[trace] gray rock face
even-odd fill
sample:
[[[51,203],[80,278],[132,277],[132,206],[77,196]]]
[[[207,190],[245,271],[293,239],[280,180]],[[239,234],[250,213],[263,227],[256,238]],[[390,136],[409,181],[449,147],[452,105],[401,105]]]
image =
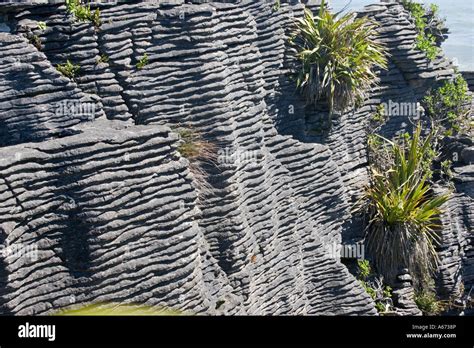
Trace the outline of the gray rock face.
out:
[[[469,88],[471,92],[474,92],[474,72],[470,71],[469,72],[465,71],[467,72],[462,72],[462,74],[464,78],[468,84]]]
[[[0,60],[2,68],[1,77],[0,114],[0,146],[22,143],[28,141],[40,141],[50,137],[65,135],[70,127],[82,122],[94,120],[95,115],[100,116],[101,105],[86,95],[72,82],[60,74],[47,60],[45,56],[31,45],[22,36],[5,33],[0,33]],[[74,101],[90,105],[94,112],[69,112],[68,108],[63,108],[63,104]]]
[[[293,314],[368,315],[377,314],[371,299],[342,263],[329,252],[333,245],[360,239],[361,222],[351,214],[352,202],[359,197],[368,179],[366,154],[367,120],[382,100],[416,100],[432,81],[452,76],[451,66],[441,57],[432,65],[413,48],[414,30],[396,3],[368,7],[366,12],[380,22],[384,39],[393,53],[389,71],[379,73],[382,82],[362,108],[339,116],[328,134],[323,136],[310,131],[320,114],[306,109],[288,76],[294,63],[287,42],[293,17],[302,14],[304,6],[299,1],[283,2],[278,10],[271,3],[249,0],[232,3],[191,1],[127,3],[101,7],[102,27],[74,21],[62,5],[1,7],[8,14],[10,33],[0,33],[0,131],[0,243],[19,248],[33,248],[28,257],[16,254],[0,259],[0,312],[10,314],[44,314],[74,305],[92,302],[129,302],[171,307],[196,313],[219,314]],[[193,127],[218,148],[218,160],[205,166],[207,186],[202,187],[179,153],[175,126]],[[94,104],[94,113],[58,112],[56,103],[67,99],[74,105]],[[69,60],[82,67],[74,81],[60,75],[53,66]],[[395,118],[387,123],[384,133],[393,134],[408,127],[407,119]],[[470,214],[469,201],[459,200],[459,220]],[[461,253],[451,264],[473,269]],[[148,64],[138,70],[137,63],[147,54]],[[463,219],[463,254],[468,237]],[[47,23],[45,31],[38,28],[38,20]],[[24,37],[39,38],[35,46]],[[317,10],[319,2],[307,3]]]
[[[411,276],[408,274],[408,270],[404,269],[399,275],[393,289],[393,297],[394,305],[397,309],[396,313],[399,315],[405,315],[418,316],[423,314],[418,308],[414,300],[414,293],[413,289]]]
[[[26,314],[40,314],[70,305],[93,301],[103,302],[120,301],[173,306],[201,311],[212,307],[211,301],[230,297],[230,287],[224,275],[210,255],[204,238],[196,222],[195,195],[185,160],[176,156],[174,149],[176,137],[169,129],[161,126],[146,127],[140,126],[118,130],[99,121],[80,129],[81,133],[66,138],[1,148],[0,211],[0,230],[3,242],[22,251],[3,258],[0,270],[3,286],[0,295],[3,313]],[[228,306],[232,308],[232,301],[228,300]]]
[[[419,101],[429,89],[455,76],[454,66],[441,54],[431,63],[424,53],[415,49],[416,32],[412,19],[399,3],[388,3],[368,6],[359,14],[368,16],[380,23],[381,40],[387,47],[390,54],[388,71],[379,72],[380,86],[372,91],[370,98],[356,111],[352,110],[336,117],[330,129],[321,131],[321,119],[327,117],[325,112],[317,112],[313,110],[305,110],[305,135],[301,136],[294,132],[302,141],[323,143],[332,149],[332,157],[338,166],[350,201],[354,203],[360,198],[368,182],[366,145],[370,118],[379,104],[402,103],[414,104]],[[471,264],[473,264],[472,242],[473,238],[472,219],[474,212],[472,197],[472,183],[470,171],[472,139],[465,137],[453,141],[445,146],[445,159],[455,159],[456,173],[456,190],[451,200],[444,207],[446,212],[442,218],[443,229],[441,233],[442,242],[439,248],[440,264],[440,272],[437,280],[439,292],[447,298],[459,295],[463,288],[468,292],[473,285]],[[404,131],[410,131],[417,120],[413,115],[389,115],[386,122],[380,127],[380,133],[389,138]],[[364,222],[361,216],[353,215],[343,225],[342,238],[345,243],[353,243],[359,241],[364,237]],[[470,73],[463,73],[470,83]],[[419,118],[424,121],[423,114]]]
[[[441,236],[442,240],[439,252],[441,262],[438,283],[439,293],[446,298],[456,297],[464,292],[469,293],[474,284],[473,251],[473,230],[474,202],[473,165],[468,162],[467,154],[472,145],[472,139],[468,137],[446,137],[443,146],[443,159],[453,160],[453,178],[455,189],[450,199],[445,205],[442,221],[443,226]]]
[[[455,243],[461,247],[461,254],[462,258],[461,269],[462,278],[458,285],[468,293],[474,285],[474,196],[474,165],[469,165],[461,166],[454,169],[455,181],[456,190],[457,194],[454,200],[456,208],[453,215],[457,217],[450,223],[455,226],[458,232],[461,236],[460,243]]]
[[[22,139],[2,150],[1,186],[2,238],[12,245],[34,245],[37,249],[36,258],[4,258],[1,272],[5,287],[1,294],[2,312],[16,314],[41,314],[80,303],[121,301],[171,307],[199,313],[254,314],[376,314],[370,298],[343,265],[329,255],[328,246],[341,240],[341,223],[348,214],[344,188],[328,147],[301,143],[276,132],[266,101],[273,89],[265,66],[267,38],[258,36],[257,21],[248,11],[257,11],[261,4],[249,2],[244,5],[214,4],[166,6],[147,4],[119,5],[102,9],[102,29],[96,33],[89,24],[58,22],[64,9],[30,8],[16,14],[17,29],[12,37],[28,45],[21,37],[33,20],[45,21],[48,29],[40,35],[43,53],[36,53],[49,68],[68,59],[81,66],[81,73],[71,85],[85,95],[98,94],[105,116],[91,123],[65,125],[72,135],[52,140],[57,127],[51,127],[51,134],[38,134],[35,144]],[[191,125],[228,153],[245,154],[245,159],[226,156],[208,171],[209,188],[203,191],[197,186],[185,160],[176,152],[176,135],[162,125]],[[100,52],[110,57],[108,65],[98,72],[93,66]],[[134,65],[146,52],[150,62],[141,71]],[[284,39],[272,35],[274,41],[284,49]],[[130,126],[130,115],[138,126]],[[271,16],[271,8],[266,8],[266,15]]]
[[[473,164],[474,162],[474,147],[470,146],[472,147],[467,147],[462,150],[460,155],[462,160],[465,164]]]

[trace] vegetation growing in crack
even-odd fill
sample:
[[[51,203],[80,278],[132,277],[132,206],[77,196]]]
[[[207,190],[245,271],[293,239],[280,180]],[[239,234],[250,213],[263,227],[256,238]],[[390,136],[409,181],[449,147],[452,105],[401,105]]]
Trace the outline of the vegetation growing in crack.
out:
[[[417,35],[416,44],[417,49],[418,49],[425,52],[427,57],[429,60],[433,60],[437,57],[439,50],[439,48],[435,45],[435,41],[434,37],[430,36],[426,36],[421,34]]]
[[[449,314],[449,312],[459,314],[465,310],[474,308],[474,301],[471,295],[471,291],[467,292],[465,290],[464,283],[461,283],[458,292],[451,295],[449,299],[443,300],[439,298],[434,290],[435,286],[434,281],[432,279],[426,288],[416,291],[414,300],[418,308],[422,311],[424,315],[438,315]]]
[[[373,273],[372,268],[368,260],[358,260],[358,279],[364,289],[371,297],[374,300],[376,309],[379,313],[383,313],[388,312],[393,310],[392,293],[392,289],[390,286],[383,284],[383,277],[378,277]]]
[[[451,169],[452,167],[453,162],[450,160],[445,160],[440,163],[441,170],[440,168],[440,173],[441,179],[442,179],[448,182],[452,182],[450,181],[452,180],[454,175]]]
[[[434,291],[430,289],[418,291],[415,295],[414,300],[418,308],[422,311],[424,315],[438,315],[443,309],[442,303],[438,300]]]
[[[438,13],[438,6],[431,4],[430,6],[426,7],[419,3],[409,0],[403,0],[402,4],[407,11],[409,11],[414,20],[415,26],[418,33],[416,40],[416,47],[427,55],[429,60],[434,60],[437,56],[440,50],[438,46],[441,43],[439,38],[443,37],[445,30],[444,21],[439,18]]]
[[[37,48],[40,52],[42,50],[42,46],[40,37],[37,35],[30,32],[30,33],[27,34],[27,38],[30,43],[31,44]]]
[[[422,289],[437,269],[438,258],[435,248],[437,241],[437,230],[440,226],[439,216],[442,212],[441,207],[449,198],[449,194],[439,195],[434,194],[428,181],[432,173],[430,166],[436,154],[433,149],[432,140],[436,135],[436,131],[432,131],[424,140],[421,136],[421,126],[418,125],[412,137],[408,136],[392,141],[378,136],[383,143],[379,148],[382,153],[380,159],[372,159],[371,168],[371,185],[366,192],[365,199],[367,205],[363,208],[369,217],[369,223],[367,227],[366,242],[369,252],[372,256],[378,271],[390,284],[394,281],[400,267],[408,267],[416,289]]]
[[[273,13],[274,12],[278,11],[281,7],[281,0],[276,0],[272,8]]]
[[[69,79],[74,79],[78,74],[80,70],[80,66],[72,63],[69,59],[65,62],[67,63],[59,64],[57,66],[57,70],[62,74],[65,76],[71,78]]]
[[[206,180],[207,174],[204,168],[207,165],[214,165],[217,160],[217,148],[215,144],[203,138],[202,134],[190,128],[182,127],[176,129],[180,139],[177,151],[190,162],[190,170],[199,188],[203,191],[207,192],[210,188],[210,186]]]
[[[378,124],[385,122],[386,117],[386,113],[385,109],[384,104],[380,104],[378,105],[377,106],[375,112],[372,116],[372,121]]]
[[[203,139],[202,135],[198,132],[190,128],[178,128],[177,131],[180,137],[180,143],[178,147],[178,150],[181,155],[189,160],[201,159],[206,160],[213,160],[216,154],[215,147],[212,143]]]
[[[43,21],[39,21],[37,24],[39,29],[43,31],[46,30],[47,26],[48,25],[44,22]]]
[[[147,53],[145,53],[138,61],[136,65],[137,69],[143,69],[148,63],[149,62]]]
[[[47,26],[45,22],[41,21],[37,21],[39,22],[36,22],[36,27],[34,26],[27,26],[28,30],[27,31],[24,35],[28,40],[31,45],[35,46],[40,52],[42,49],[42,45],[41,40],[37,33],[38,33],[38,30],[42,31],[46,30]],[[36,30],[36,33],[33,32],[33,30]]]
[[[335,111],[342,111],[351,106],[356,106],[362,102],[371,86],[377,83],[376,68],[387,69],[386,49],[383,45],[377,42],[377,24],[366,17],[362,18],[355,18],[355,13],[348,13],[339,18],[327,10],[323,0],[318,16],[314,16],[309,9],[305,9],[304,19],[297,19],[297,29],[291,40],[296,49],[296,55],[302,65],[297,78],[297,86],[304,96],[308,105],[316,105],[320,100],[327,101],[331,115]]]
[[[435,123],[439,126],[443,126],[446,130],[444,135],[454,135],[460,133],[468,133],[472,131],[473,127],[473,121],[469,118],[470,107],[469,102],[471,98],[468,93],[468,86],[466,81],[459,75],[454,80],[445,82],[441,87],[432,90],[427,94],[423,100],[423,105],[428,114]]]
[[[97,64],[103,63],[107,63],[109,60],[109,59],[108,55],[104,54],[100,54],[100,55],[97,59]]]
[[[95,10],[92,10],[89,3],[85,4],[82,0],[65,0],[67,12],[73,15],[78,21],[85,22],[89,22],[93,23],[95,27],[99,27],[101,24],[100,11],[97,7]]]

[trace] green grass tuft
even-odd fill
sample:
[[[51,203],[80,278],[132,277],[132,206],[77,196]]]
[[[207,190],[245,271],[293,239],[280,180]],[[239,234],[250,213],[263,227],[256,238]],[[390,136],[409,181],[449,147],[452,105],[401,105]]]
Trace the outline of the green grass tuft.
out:
[[[45,29],[46,31],[47,25],[45,22],[41,21],[40,20],[37,24],[39,29],[44,31]]]
[[[443,307],[441,303],[437,298],[434,292],[428,291],[423,290],[423,291],[416,293],[414,300],[418,308],[422,311],[424,315],[438,315],[442,311]]]
[[[101,54],[97,59],[97,63],[99,64],[100,63],[107,63],[109,60],[109,56],[105,54]]]
[[[201,191],[200,194],[205,194],[212,191],[212,187],[207,180],[208,175],[204,166],[211,165],[215,166],[217,159],[217,146],[213,143],[204,139],[200,133],[190,128],[184,128],[183,127],[175,129],[180,138],[177,150],[180,154],[188,160],[190,164],[189,168],[197,187]]]
[[[138,61],[136,65],[137,69],[143,69],[148,63],[149,62],[147,53],[145,53]]]
[[[65,76],[71,78],[69,79],[74,79],[78,74],[80,70],[80,66],[78,65],[73,64],[70,60],[67,60],[66,63],[57,65],[57,70]]]

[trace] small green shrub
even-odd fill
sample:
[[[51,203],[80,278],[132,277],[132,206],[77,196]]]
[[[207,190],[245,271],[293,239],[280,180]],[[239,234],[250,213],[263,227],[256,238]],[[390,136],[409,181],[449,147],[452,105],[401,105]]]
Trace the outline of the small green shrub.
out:
[[[39,36],[31,33],[30,32],[27,36],[29,42],[33,45],[39,50],[41,50],[42,49],[41,40]]]
[[[385,121],[386,114],[384,105],[383,104],[379,104],[376,108],[376,112],[372,115],[372,120],[377,123],[381,123]]]
[[[389,311],[393,307],[392,300],[392,291],[391,287],[383,284],[383,278],[375,276],[368,260],[358,260],[358,278],[360,283],[369,296],[374,300],[376,309],[379,313],[383,313]]]
[[[367,143],[368,141],[369,150],[373,151],[377,151],[383,143],[383,142],[380,137],[375,134],[370,134],[369,133]]]
[[[438,258],[435,248],[437,241],[436,229],[440,226],[439,217],[441,213],[441,206],[449,199],[448,195],[435,196],[431,192],[428,180],[431,174],[430,166],[433,159],[433,151],[431,142],[436,133],[432,132],[425,139],[421,139],[421,127],[419,124],[413,136],[406,141],[403,137],[399,142],[392,142],[381,137],[388,145],[389,156],[383,156],[390,163],[371,163],[371,185],[365,194],[368,204],[365,208],[369,216],[366,240],[369,252],[373,256],[377,269],[389,282],[393,282],[400,267],[408,267],[416,286],[423,286],[424,280],[436,270]]]
[[[423,313],[425,315],[436,315],[441,312],[443,308],[440,301],[437,300],[435,293],[431,291],[427,291],[423,290],[423,291],[416,293],[414,299],[417,306]]]
[[[450,160],[445,160],[440,163],[441,169],[441,176],[448,181],[450,181],[453,177],[454,176],[452,171],[451,169],[452,165],[452,161]]]
[[[372,273],[370,262],[367,260],[358,260],[358,273],[360,278],[364,280],[366,280]]]
[[[57,65],[57,70],[62,74],[65,76],[71,78],[69,79],[74,79],[77,75],[79,73],[80,67],[81,66],[73,64],[70,60],[67,60],[66,63]]]
[[[437,44],[436,37],[443,37],[444,25],[444,21],[439,18],[438,13],[439,8],[432,3],[429,7],[425,7],[420,3],[409,0],[403,0],[402,4],[406,10],[408,10],[413,18],[418,34],[416,41],[416,48],[424,52],[429,60],[434,60],[437,56],[440,50]]]
[[[99,64],[100,63],[107,63],[109,61],[109,57],[105,54],[101,54],[97,59],[97,63]]]
[[[376,39],[378,35],[376,30],[377,24],[366,17],[356,19],[354,13],[348,13],[339,18],[327,10],[323,0],[318,16],[314,16],[309,9],[305,9],[304,19],[297,19],[297,29],[290,41],[296,46],[297,56],[302,65],[297,78],[297,86],[304,96],[308,105],[316,105],[321,99],[327,102],[331,114],[335,111],[343,111],[348,107],[360,104],[366,96],[370,87],[377,83],[375,68],[387,68],[386,50]]]
[[[428,59],[432,61],[436,58],[439,52],[439,48],[436,46],[436,42],[435,38],[431,35],[430,34],[426,35],[422,34],[419,34],[416,39],[416,48],[420,50],[425,52]]]
[[[431,90],[423,100],[423,105],[427,113],[436,123],[445,127],[448,135],[453,135],[462,132],[469,132],[471,125],[468,117],[470,110],[468,103],[470,100],[468,85],[466,81],[460,75],[451,81],[447,81],[439,88]]]
[[[47,27],[46,23],[42,21],[39,21],[37,24],[39,29],[44,31]]]
[[[97,7],[93,12],[89,4],[83,4],[81,0],[66,0],[67,11],[71,14],[78,20],[84,22],[89,22],[93,23],[97,27],[101,26],[100,11]]]
[[[372,287],[368,285],[366,281],[360,280],[360,282],[365,291],[370,295],[373,300],[375,300],[376,296],[376,291]]]
[[[96,27],[100,27],[101,24],[100,11],[97,7],[92,14],[93,15],[89,17],[89,19]]]
[[[415,26],[420,33],[425,31],[424,30],[426,29],[427,23],[425,16],[425,9],[421,3],[419,3],[409,0],[403,0],[402,3],[403,7],[410,12],[414,20],[415,24]]]
[[[136,65],[137,69],[141,69],[148,64],[148,56],[146,52],[138,61]]]
[[[272,8],[273,13],[274,12],[278,11],[281,7],[281,0],[276,0]]]

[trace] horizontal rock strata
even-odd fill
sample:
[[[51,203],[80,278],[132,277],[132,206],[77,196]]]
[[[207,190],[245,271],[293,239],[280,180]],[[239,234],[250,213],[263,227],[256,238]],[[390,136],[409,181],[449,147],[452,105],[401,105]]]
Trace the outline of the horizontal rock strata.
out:
[[[345,191],[331,153],[326,146],[304,144],[278,133],[272,120],[271,92],[278,81],[278,69],[271,71],[271,41],[277,39],[280,46],[278,66],[282,66],[285,50],[285,38],[258,36],[266,21],[252,16],[261,6],[270,23],[271,7],[254,2],[240,4],[191,4],[171,5],[140,3],[104,7],[100,13],[103,23],[97,32],[89,23],[75,23],[70,16],[64,16],[64,6],[28,8],[16,13],[10,36],[24,41],[30,32],[41,38],[41,60],[52,68],[68,59],[81,67],[79,75],[69,83],[86,97],[97,94],[103,113],[81,125],[65,125],[71,135],[52,140],[46,135],[39,144],[23,141],[2,149],[2,204],[2,238],[12,245],[37,245],[40,262],[23,258],[5,258],[1,269],[4,287],[0,301],[5,314],[40,314],[82,303],[120,301],[171,307],[197,313],[252,314],[375,314],[374,304],[346,268],[328,253],[329,245],[341,243],[341,223],[348,214]],[[207,184],[203,187],[176,150],[177,135],[172,130],[178,126],[191,127],[201,133],[225,155],[205,167]],[[288,21],[291,10],[302,12],[302,4],[283,4],[279,18]],[[140,70],[135,65],[146,53],[149,63]],[[48,26],[44,32],[38,32],[36,21],[44,21]],[[95,62],[102,55],[108,56],[108,62]]]
[[[397,99],[418,99],[433,81],[452,77],[454,71],[442,55],[431,65],[423,54],[413,49],[415,30],[411,20],[398,4],[371,5],[363,12],[380,22],[382,37],[392,55],[388,72],[380,72],[381,84],[359,110],[336,116],[328,134],[313,132],[323,113],[305,108],[290,76],[295,63],[288,41],[294,18],[303,14],[304,4],[298,1],[282,2],[279,8],[272,2],[245,0],[232,2],[184,1],[131,2],[100,6],[102,25],[97,29],[92,23],[76,21],[61,3],[49,2],[43,6],[24,5],[0,7],[7,33],[0,33],[1,52],[0,89],[0,243],[16,246],[36,246],[36,257],[8,256],[0,261],[0,311],[4,314],[43,314],[89,302],[132,302],[209,314],[277,314],[376,315],[372,299],[331,250],[342,242],[360,240],[361,222],[351,214],[352,205],[367,183],[366,123],[380,102]],[[178,127],[196,130],[215,148],[216,158],[200,163],[203,173],[196,173],[192,164],[179,153]],[[463,238],[455,258],[446,256],[446,264],[472,268],[464,256],[469,240],[466,230],[466,200],[457,200],[457,219],[462,219]],[[388,121],[383,131],[388,135],[407,129],[408,120],[399,118]],[[62,76],[55,68],[69,60],[81,68],[73,79]],[[93,112],[57,111],[64,99],[75,105],[94,104]],[[446,284],[459,284],[452,266],[447,267]],[[320,1],[307,1],[307,5],[316,12]],[[452,242],[446,251],[457,247]]]

